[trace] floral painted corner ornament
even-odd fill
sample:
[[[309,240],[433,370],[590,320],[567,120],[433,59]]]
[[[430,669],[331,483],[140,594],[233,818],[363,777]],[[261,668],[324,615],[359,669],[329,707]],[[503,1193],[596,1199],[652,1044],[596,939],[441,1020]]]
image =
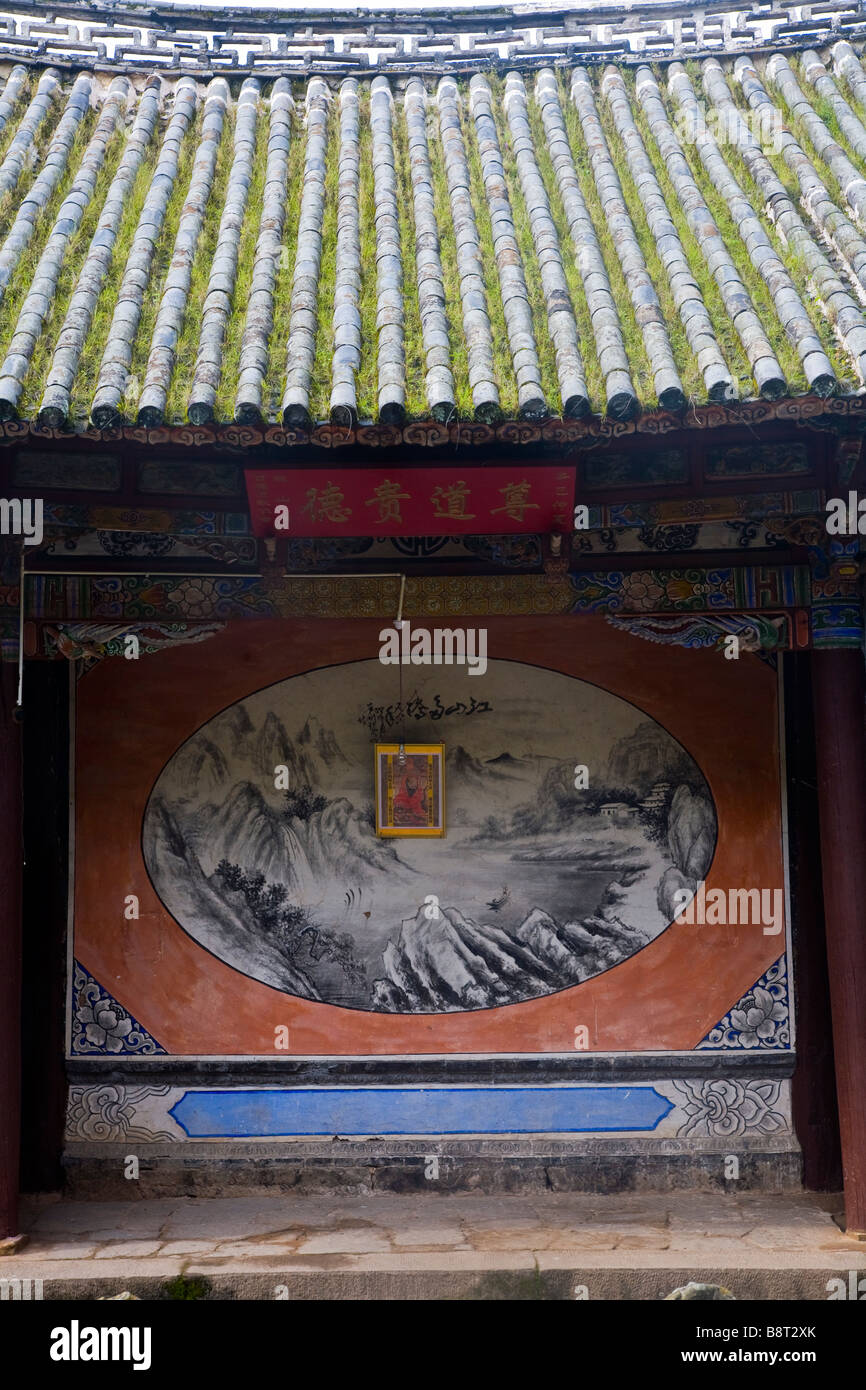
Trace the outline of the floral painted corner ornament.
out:
[[[789,1050],[791,1045],[786,959],[783,955],[774,964],[701,1041],[696,1050],[718,1049],[757,1050]]]
[[[72,1012],[72,1055],[150,1055],[166,1051],[156,1041],[79,963],[75,961],[74,968]]]

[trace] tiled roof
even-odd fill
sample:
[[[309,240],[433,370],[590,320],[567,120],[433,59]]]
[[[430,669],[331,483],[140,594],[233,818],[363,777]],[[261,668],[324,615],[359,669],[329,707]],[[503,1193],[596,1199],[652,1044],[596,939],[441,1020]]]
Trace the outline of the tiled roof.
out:
[[[433,77],[352,76],[335,81],[179,76],[164,72],[118,74],[13,66],[0,91],[0,418],[37,418],[47,425],[278,420],[297,427],[329,416],[332,422],[573,417],[595,411],[623,421],[656,404],[674,413],[703,402],[858,392],[866,377],[866,74],[856,48],[843,39],[828,48],[655,65],[597,63]]]

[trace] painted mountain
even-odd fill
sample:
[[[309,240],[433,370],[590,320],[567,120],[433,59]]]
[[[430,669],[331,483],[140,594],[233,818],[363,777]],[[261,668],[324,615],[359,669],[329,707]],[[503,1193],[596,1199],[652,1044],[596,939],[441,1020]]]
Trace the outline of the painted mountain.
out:
[[[595,686],[544,669],[490,660],[482,699],[466,703],[465,671],[439,668],[413,669],[412,722],[406,740],[445,742],[447,830],[444,840],[379,839],[373,805],[373,740],[365,710],[386,710],[400,737],[397,692],[378,660],[321,668],[257,692],[215,716],[175,752],[156,782],[143,820],[143,847],[149,874],[166,907],[189,936],[238,971],[288,994],[343,1007],[398,1013],[432,1013],[495,1008],[563,990],[619,964],[658,936],[672,921],[674,893],[705,876],[716,848],[716,816],[709,788],[693,759],[666,731],[629,704]]]

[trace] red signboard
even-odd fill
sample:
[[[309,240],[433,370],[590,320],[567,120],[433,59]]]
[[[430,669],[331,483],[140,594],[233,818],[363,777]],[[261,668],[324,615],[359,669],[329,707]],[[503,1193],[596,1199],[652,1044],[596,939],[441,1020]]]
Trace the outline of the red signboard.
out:
[[[442,466],[422,469],[369,468],[361,470],[245,470],[253,533],[257,536],[282,535],[301,537],[368,536],[424,536],[542,532],[572,529],[576,469],[559,467],[524,468],[474,468]]]

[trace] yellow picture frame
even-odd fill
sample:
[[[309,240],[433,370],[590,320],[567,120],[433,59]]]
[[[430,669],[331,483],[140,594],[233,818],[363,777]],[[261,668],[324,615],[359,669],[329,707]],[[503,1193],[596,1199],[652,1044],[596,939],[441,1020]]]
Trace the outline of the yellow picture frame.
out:
[[[401,763],[401,747],[400,743],[376,743],[374,755],[374,773],[376,820],[376,834],[382,837],[443,837],[445,833],[445,757],[444,744],[406,744],[402,746],[405,761]]]

